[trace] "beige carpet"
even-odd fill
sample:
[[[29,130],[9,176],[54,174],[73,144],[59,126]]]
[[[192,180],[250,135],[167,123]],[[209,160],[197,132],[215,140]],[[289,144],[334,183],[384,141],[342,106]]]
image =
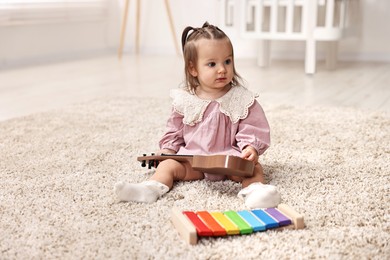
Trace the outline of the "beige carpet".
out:
[[[246,208],[236,195],[241,185],[229,181],[212,183],[205,181],[181,183],[155,204],[119,203],[112,192],[113,184],[119,180],[138,182],[147,179],[151,173],[142,169],[135,159],[137,155],[155,150],[157,142],[163,131],[170,108],[168,99],[137,99],[121,97],[117,99],[96,100],[64,109],[0,122],[0,259],[7,259],[261,259],[306,259],[311,258],[342,259],[390,259],[390,196],[389,192],[390,154],[390,116],[381,113],[361,112],[352,109],[275,107],[268,105],[264,106],[272,128],[272,146],[262,158],[268,181],[279,187],[283,201],[305,215],[306,229],[297,231],[270,231],[243,236],[203,239],[195,247],[183,243],[169,220],[170,210],[174,206],[184,210],[238,210]]]

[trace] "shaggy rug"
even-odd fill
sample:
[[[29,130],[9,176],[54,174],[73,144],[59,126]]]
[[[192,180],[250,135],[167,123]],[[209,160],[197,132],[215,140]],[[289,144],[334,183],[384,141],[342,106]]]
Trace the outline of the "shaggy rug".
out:
[[[158,141],[164,131],[165,121],[170,111],[170,99],[140,99],[122,97],[115,99],[95,100],[67,108],[0,122],[0,259],[7,259],[271,259],[390,259],[390,196],[389,192],[390,154],[390,117],[382,112],[365,112],[345,108],[297,107],[264,105],[272,130],[272,146],[261,158],[268,182],[278,187],[282,195],[282,201],[304,215],[306,228],[302,230],[269,231],[256,233],[250,235],[200,239],[197,245],[191,246],[183,242],[170,221],[170,209],[221,211],[246,209],[243,203],[236,195],[240,189],[239,184],[228,181],[217,182],[199,181],[179,183],[161,199],[152,204],[126,203],[118,202],[113,192],[113,184],[119,180],[138,182],[148,179],[153,172],[140,167],[134,157],[157,150]]]

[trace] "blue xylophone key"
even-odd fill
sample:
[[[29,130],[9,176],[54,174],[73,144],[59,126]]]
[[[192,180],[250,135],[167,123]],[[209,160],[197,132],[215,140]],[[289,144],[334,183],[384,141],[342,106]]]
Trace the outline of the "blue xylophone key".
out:
[[[278,221],[280,226],[284,226],[292,224],[291,220],[281,213],[281,212],[274,208],[267,208],[265,211],[270,215],[276,220]]]
[[[266,227],[266,229],[274,228],[279,227],[279,223],[274,219],[267,214],[267,213],[262,210],[253,210],[252,213],[264,223]]]
[[[257,218],[250,212],[246,210],[242,210],[244,211],[238,211],[238,214],[251,226],[252,226],[254,232],[267,230],[266,229],[266,227],[264,223],[262,222]]]

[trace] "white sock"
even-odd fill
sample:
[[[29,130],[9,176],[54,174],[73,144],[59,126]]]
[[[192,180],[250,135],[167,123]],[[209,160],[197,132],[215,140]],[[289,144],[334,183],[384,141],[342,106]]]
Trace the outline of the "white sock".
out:
[[[136,184],[128,183],[122,181],[115,184],[114,190],[118,198],[122,201],[131,201],[149,203],[155,202],[161,196],[169,191],[169,187],[159,182],[152,180],[148,181]]]
[[[257,182],[258,183],[253,183],[247,187],[243,189],[238,193],[238,197],[244,200],[247,207],[252,208],[265,208],[276,207],[280,203],[281,197],[275,186],[271,185],[267,185]]]

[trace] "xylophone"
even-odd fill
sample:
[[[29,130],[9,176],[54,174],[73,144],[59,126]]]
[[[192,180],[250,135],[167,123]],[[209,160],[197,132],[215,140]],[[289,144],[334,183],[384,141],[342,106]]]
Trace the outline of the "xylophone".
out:
[[[303,216],[297,212],[291,207],[285,204],[279,204],[277,208],[273,208],[235,211],[216,212],[200,211],[196,212],[188,211],[181,211],[176,208],[172,210],[171,220],[183,239],[188,243],[192,245],[196,244],[199,237],[203,237],[250,234],[254,232],[263,231],[270,229],[302,229],[305,227]]]
[[[250,177],[253,176],[254,166],[253,162],[236,156],[222,155],[186,155],[168,154],[154,155],[148,156],[145,154],[142,156],[137,157],[137,160],[141,162],[141,166],[144,167],[148,166],[149,170],[153,167],[157,167],[159,161],[162,161],[168,159],[173,159],[177,161],[184,162],[188,162],[191,164],[192,168],[198,171],[210,173],[214,174],[231,175],[246,177]]]

